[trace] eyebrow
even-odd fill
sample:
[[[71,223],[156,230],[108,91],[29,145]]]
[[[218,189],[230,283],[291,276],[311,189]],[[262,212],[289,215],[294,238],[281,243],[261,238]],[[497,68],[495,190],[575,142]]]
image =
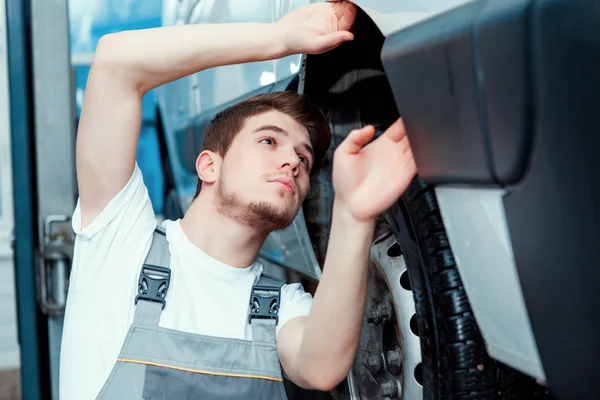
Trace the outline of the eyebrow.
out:
[[[289,136],[289,133],[284,129],[278,126],[274,125],[263,125],[253,131],[254,133],[264,131],[270,131],[275,132],[284,136]],[[311,146],[307,143],[304,143],[300,146],[310,153],[311,156],[314,160],[314,152]]]

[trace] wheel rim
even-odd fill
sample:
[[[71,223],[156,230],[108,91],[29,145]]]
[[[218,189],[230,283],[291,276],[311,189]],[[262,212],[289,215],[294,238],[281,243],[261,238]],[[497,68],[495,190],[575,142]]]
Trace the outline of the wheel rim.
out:
[[[415,303],[408,278],[406,264],[393,232],[389,225],[385,223],[378,225],[377,233],[370,252],[371,269],[370,269],[365,322],[353,372],[353,377],[361,399],[379,399],[383,398],[420,400],[424,397],[420,378],[421,370],[421,344],[417,333]]]

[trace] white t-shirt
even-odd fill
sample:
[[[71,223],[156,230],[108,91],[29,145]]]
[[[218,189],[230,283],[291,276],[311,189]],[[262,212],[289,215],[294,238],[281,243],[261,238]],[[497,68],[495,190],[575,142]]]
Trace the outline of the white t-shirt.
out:
[[[79,202],[74,212],[73,223],[76,238],[61,348],[60,373],[60,400],[95,399],[112,370],[134,316],[135,308],[134,303],[141,266],[149,250],[156,220],[141,172],[136,164],[132,177],[123,189],[89,225],[82,229]],[[247,320],[251,287],[258,279],[263,267],[258,261],[246,268],[236,268],[217,261],[192,244],[182,230],[179,221],[164,221],[164,226],[171,253],[171,279],[166,300],[166,308],[161,312],[160,326],[181,331],[214,336],[251,340],[251,330]],[[277,332],[288,321],[297,316],[308,315],[312,302],[312,296],[304,291],[300,284],[283,285]]]

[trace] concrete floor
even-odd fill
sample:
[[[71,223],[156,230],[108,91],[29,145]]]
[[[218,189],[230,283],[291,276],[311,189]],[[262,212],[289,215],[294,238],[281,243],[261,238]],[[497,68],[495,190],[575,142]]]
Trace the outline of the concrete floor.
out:
[[[20,375],[20,369],[10,369],[8,370],[0,370],[0,400],[21,400]]]

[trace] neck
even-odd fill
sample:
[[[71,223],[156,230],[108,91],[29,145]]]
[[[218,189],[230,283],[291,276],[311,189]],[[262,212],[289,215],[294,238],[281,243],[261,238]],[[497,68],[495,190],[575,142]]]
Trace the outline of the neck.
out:
[[[192,203],[181,222],[182,230],[190,241],[197,247],[215,259],[228,265],[240,268],[247,267],[253,263],[268,234],[259,232],[219,213],[210,196],[205,196],[201,194]]]

